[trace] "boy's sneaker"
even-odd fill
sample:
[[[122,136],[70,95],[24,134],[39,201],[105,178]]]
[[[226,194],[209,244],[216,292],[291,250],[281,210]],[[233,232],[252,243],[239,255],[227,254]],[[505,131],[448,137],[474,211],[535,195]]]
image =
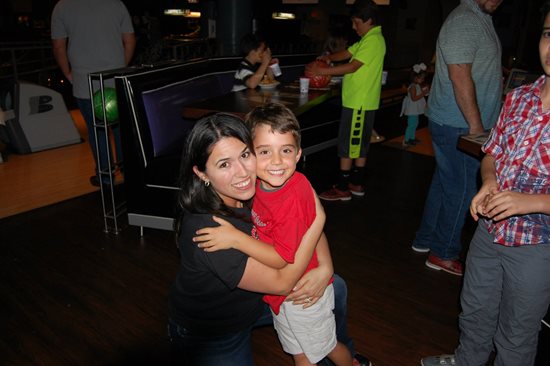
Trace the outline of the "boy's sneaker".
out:
[[[427,267],[437,270],[442,270],[448,273],[459,276],[463,276],[463,268],[461,263],[457,260],[444,260],[432,254],[431,253],[425,263]]]
[[[421,359],[421,365],[424,366],[457,366],[457,364],[455,360],[454,354],[450,354],[446,355],[443,355],[426,357]]]
[[[365,195],[365,188],[363,185],[359,185],[351,184],[352,183],[348,184],[349,191],[350,191],[352,195],[358,196],[362,196],[361,197]]]
[[[411,247],[413,251],[420,253],[426,253],[430,252],[430,248],[426,247],[419,246],[414,244],[412,244]]]
[[[342,191],[335,187],[331,188],[331,189],[321,193],[318,198],[328,201],[347,201],[351,200],[351,192],[349,191]]]
[[[353,359],[353,366],[372,366],[372,362],[366,357],[360,354],[356,354]]]

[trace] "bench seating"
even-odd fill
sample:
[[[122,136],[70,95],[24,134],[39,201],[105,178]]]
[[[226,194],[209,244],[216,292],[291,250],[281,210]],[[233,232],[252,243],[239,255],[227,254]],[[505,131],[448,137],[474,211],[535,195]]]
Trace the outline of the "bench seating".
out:
[[[184,63],[176,62],[150,67],[129,68],[115,77],[119,109],[124,165],[126,204],[129,224],[144,227],[172,230],[175,207],[181,152],[185,137],[196,121],[182,118],[182,110],[185,104],[205,99],[230,92],[233,84],[233,76],[240,62],[238,57],[213,59],[192,61]],[[325,103],[300,117],[303,129],[303,148],[316,147],[307,151],[312,152],[323,147],[328,135],[332,141],[336,138],[340,108],[337,104]],[[293,81],[303,74],[305,64],[316,58],[314,54],[278,56],[283,74],[278,80]],[[316,124],[320,131],[314,134]]]
[[[183,107],[188,103],[195,102],[230,92],[233,84],[233,76],[239,65],[241,59],[236,57],[197,60],[186,62],[170,62],[150,67],[136,67],[125,69],[115,75],[124,159],[124,169],[126,204],[129,225],[168,230],[172,231],[181,154],[185,137],[196,121],[182,117]],[[339,98],[334,98],[315,107],[299,116],[302,132],[302,142],[303,156],[334,145],[336,141],[341,107]],[[281,81],[293,81],[303,74],[305,65],[315,59],[315,54],[278,56],[282,70]],[[391,94],[391,100],[382,100],[383,104],[391,104],[399,102],[407,91],[401,91],[398,96]],[[389,72],[389,78],[395,77],[396,73]]]

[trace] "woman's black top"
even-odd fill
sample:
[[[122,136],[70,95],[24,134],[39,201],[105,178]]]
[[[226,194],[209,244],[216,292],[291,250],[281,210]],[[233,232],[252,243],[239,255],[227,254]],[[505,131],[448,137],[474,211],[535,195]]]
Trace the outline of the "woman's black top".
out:
[[[181,265],[169,296],[170,316],[172,320],[194,334],[209,335],[217,335],[237,332],[253,324],[263,311],[262,294],[248,291],[237,288],[246,267],[248,256],[234,249],[223,250],[207,253],[191,240],[197,230],[204,227],[219,226],[212,218],[212,214],[185,214],[182,220],[179,243]],[[246,220],[233,217],[220,216],[247,234],[251,233],[252,224]],[[235,213],[241,217],[250,218],[250,209],[235,209]]]

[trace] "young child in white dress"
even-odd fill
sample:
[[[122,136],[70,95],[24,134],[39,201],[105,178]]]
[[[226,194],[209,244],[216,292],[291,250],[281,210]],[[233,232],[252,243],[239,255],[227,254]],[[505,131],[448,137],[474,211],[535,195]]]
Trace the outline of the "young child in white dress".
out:
[[[413,66],[411,73],[411,84],[408,86],[407,95],[403,100],[401,114],[401,116],[406,115],[407,117],[407,126],[403,143],[403,147],[408,149],[411,145],[415,145],[420,141],[416,139],[416,131],[419,121],[419,116],[425,113],[426,101],[425,97],[429,92],[429,87],[425,85],[426,71],[427,67],[424,63],[420,63]]]

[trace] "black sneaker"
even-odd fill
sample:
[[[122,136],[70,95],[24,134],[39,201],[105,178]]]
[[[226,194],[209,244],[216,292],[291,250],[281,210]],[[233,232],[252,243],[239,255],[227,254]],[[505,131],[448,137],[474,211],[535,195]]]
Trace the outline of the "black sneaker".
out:
[[[373,366],[372,362],[366,357],[360,354],[355,354],[353,361],[353,366]]]
[[[94,175],[89,178],[89,181],[92,186],[99,187],[100,185],[100,183],[98,177],[95,175]]]

